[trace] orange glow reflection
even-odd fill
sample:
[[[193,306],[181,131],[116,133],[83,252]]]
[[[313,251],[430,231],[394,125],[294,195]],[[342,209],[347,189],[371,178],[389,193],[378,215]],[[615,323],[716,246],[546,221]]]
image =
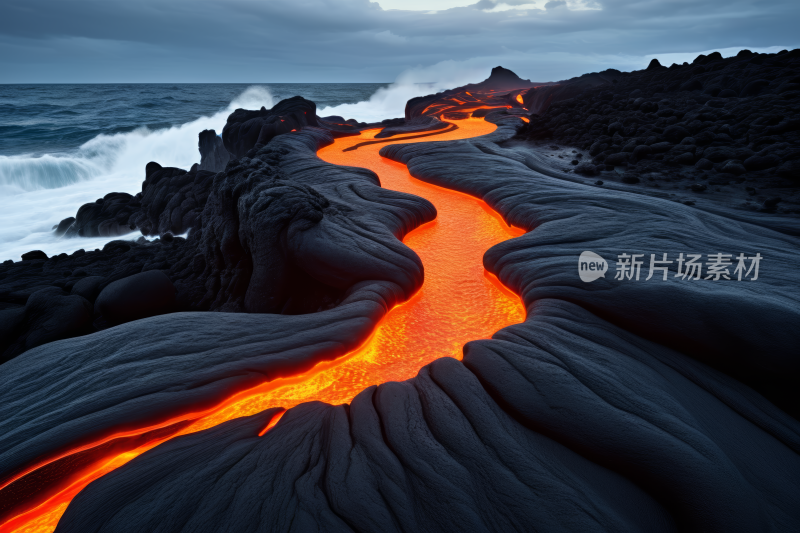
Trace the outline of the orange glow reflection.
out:
[[[258,434],[260,437],[267,433],[271,429],[275,426],[285,413],[287,411],[283,410],[274,416],[263,430]]]
[[[342,150],[373,138],[381,130],[376,129],[354,136],[340,138],[318,152],[320,158],[333,164],[366,167],[378,173],[383,187],[424,197],[434,204],[438,212],[437,219],[410,232],[402,241],[420,255],[425,269],[425,280],[421,289],[408,301],[395,307],[380,322],[370,339],[358,349],[336,360],[320,363],[306,373],[272,381],[234,395],[222,404],[205,412],[187,414],[181,419],[192,421],[184,427],[138,447],[92,463],[92,468],[36,506],[0,525],[0,532],[52,532],[73,496],[89,483],[170,438],[210,428],[228,420],[257,413],[273,407],[291,408],[303,402],[317,400],[333,404],[346,403],[367,387],[391,381],[401,381],[414,377],[421,367],[440,357],[462,358],[462,345],[471,340],[488,338],[499,329],[524,320],[525,311],[520,299],[483,268],[482,255],[493,245],[523,233],[522,229],[510,227],[484,202],[468,195],[422,182],[411,177],[405,165],[380,157],[377,153],[385,144],[366,145],[348,152]],[[496,127],[481,119],[456,120],[459,129],[421,139],[409,139],[405,143],[462,139],[491,133]],[[285,411],[280,411],[262,431],[262,436],[277,423]],[[405,142],[401,137],[392,140],[392,145]],[[154,429],[144,427],[138,434]],[[174,418],[160,427],[175,423]]]

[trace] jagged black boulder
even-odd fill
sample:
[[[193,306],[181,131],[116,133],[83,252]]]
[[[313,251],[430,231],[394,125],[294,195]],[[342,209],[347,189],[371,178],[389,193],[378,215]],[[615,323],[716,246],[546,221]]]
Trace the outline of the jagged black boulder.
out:
[[[198,147],[201,155],[201,160],[198,169],[212,172],[219,172],[223,170],[230,159],[230,155],[224,146],[222,139],[216,134],[215,130],[203,130],[199,135]]]
[[[114,237],[128,234],[134,229],[129,222],[129,217],[140,209],[139,199],[127,193],[112,192],[92,203],[85,204],[79,209],[74,222],[65,233],[66,236],[93,237]]]
[[[222,132],[222,139],[227,150],[235,159],[243,156],[258,144],[264,145],[277,135],[299,130],[307,126],[318,126],[316,114],[316,105],[312,102],[301,97],[297,96],[282,101],[269,110],[263,107],[255,112],[237,108],[229,117]]]
[[[156,163],[150,163],[147,167],[145,180],[142,185],[142,191],[138,196],[140,200],[140,209],[129,217],[129,224],[138,228],[144,235],[162,235],[166,233],[180,235],[201,226],[201,217],[213,180],[215,172],[194,168],[190,171],[171,167],[162,167]]]
[[[458,88],[444,91],[436,94],[412,98],[406,103],[405,116],[407,121],[423,116],[431,105],[452,96],[460,95],[462,97],[472,92],[483,92],[487,94],[491,91],[510,91],[528,88],[537,85],[550,85],[548,84],[538,84],[522,79],[513,72],[500,66],[492,69],[490,76],[485,80],[479,83],[466,85]],[[508,99],[504,103],[512,106],[518,104],[515,99],[505,95]],[[467,118],[462,116],[452,116],[449,118]],[[481,106],[477,102],[475,106]]]
[[[54,231],[55,236],[60,236],[65,234],[75,221],[75,217],[69,217],[62,220],[57,226]]]
[[[48,258],[47,254],[40,250],[32,250],[34,251],[27,252],[21,255],[22,261],[43,260],[47,260]]]

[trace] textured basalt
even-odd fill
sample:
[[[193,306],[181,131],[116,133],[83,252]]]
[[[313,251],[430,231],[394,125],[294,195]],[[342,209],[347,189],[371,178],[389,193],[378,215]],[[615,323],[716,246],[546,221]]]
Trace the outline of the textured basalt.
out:
[[[129,221],[132,215],[138,212],[141,207],[139,195],[133,196],[127,193],[112,192],[92,203],[84,204],[78,211],[72,223],[68,223],[68,219],[63,220],[55,231],[68,237],[114,237],[130,233],[135,227]]]
[[[488,78],[482,82],[468,85],[430,95],[410,99],[406,104],[405,115],[406,121],[425,116],[438,116],[445,112],[457,112],[460,108],[470,113],[476,108],[488,106],[493,107],[522,107],[522,103],[517,99],[516,95],[533,86],[550,85],[545,83],[533,83],[528,80],[523,80],[511,71],[502,67],[495,67]]]
[[[225,148],[222,139],[216,134],[215,130],[203,130],[199,135],[198,149],[201,155],[201,160],[198,167],[198,170],[217,172],[223,171],[231,157],[229,152]]]
[[[286,412],[276,425],[259,437],[277,411],[268,411],[169,441],[90,484],[70,503],[57,532],[188,531],[788,531],[800,529],[800,434],[796,346],[800,343],[799,221],[776,212],[742,212],[720,203],[691,207],[666,198],[595,185],[552,164],[545,156],[507,144],[523,121],[507,111],[488,110],[485,117],[499,126],[495,133],[477,139],[384,146],[380,155],[406,164],[415,178],[481,198],[526,235],[500,244],[484,255],[484,266],[524,299],[528,319],[465,347],[463,361],[445,358],[426,366],[411,380],[367,388],[348,405],[302,404]],[[332,134],[311,127],[258,144],[212,179],[198,229],[187,237],[131,245],[182,254],[186,277],[170,275],[180,301],[199,302],[210,310],[323,310],[310,314],[179,313],[157,316],[32,349],[0,366],[0,472],[6,479],[45,458],[109,434],[169,420],[180,413],[202,409],[254,384],[303,371],[318,361],[342,355],[362,342],[389,308],[409,297],[422,281],[422,263],[396,239],[436,214],[423,199],[381,189],[373,172],[323,163],[314,153]],[[614,260],[620,254],[667,254],[672,259],[684,252],[763,255],[758,280],[680,280],[673,262],[665,279],[620,280],[613,278]],[[579,280],[577,258],[588,249],[610,260],[609,274],[589,284]],[[71,287],[88,302],[102,283],[87,275]],[[111,263],[128,253],[117,240],[103,252]],[[29,258],[44,273],[55,259]]]
[[[333,141],[329,132],[313,128],[281,138],[228,163],[225,171],[216,174],[196,169],[190,172],[149,163],[142,193],[133,198],[139,209],[132,219],[147,233],[165,235],[153,242],[113,241],[101,250],[0,264],[0,294],[8,326],[0,330],[3,361],[42,343],[99,330],[118,320],[107,321],[92,304],[102,289],[112,282],[149,270],[163,270],[177,289],[174,311],[222,311],[297,314],[329,309],[344,301],[347,291],[358,282],[385,279],[397,282],[408,295],[422,282],[422,267],[418,258],[395,238],[435,216],[435,209],[426,201],[380,188],[377,176],[366,170],[341,168],[320,161],[314,153],[319,146]],[[80,296],[90,319],[63,320],[57,328],[39,328],[57,308],[72,309]],[[49,298],[52,310],[42,315],[39,305],[25,307],[32,294],[46,288],[37,298]],[[172,235],[189,232],[187,239]]]
[[[228,118],[226,124],[221,134],[225,147],[234,159],[239,159],[258,144],[264,145],[277,135],[299,130],[307,126],[318,126],[316,114],[316,105],[312,102],[298,96],[281,101],[269,110],[263,107],[256,111],[237,109]]]
[[[772,227],[773,219],[768,213],[743,221],[724,216],[727,210],[721,207],[713,214],[671,201],[620,191],[607,190],[540,174],[514,158],[517,154],[492,142],[478,140],[444,144],[433,143],[385,147],[381,152],[384,156],[404,162],[415,177],[477,196],[502,213],[509,223],[534,230],[530,235],[495,246],[483,259],[488,270],[502,274],[505,253],[519,261],[525,256],[531,268],[509,280],[510,287],[520,291],[528,306],[536,299],[556,297],[575,303],[635,333],[689,354],[757,386],[762,393],[785,401],[788,409],[794,410],[798,396],[792,390],[800,367],[792,350],[800,334],[792,324],[800,323],[800,297],[783,289],[800,279],[792,266],[800,257],[797,247],[800,221],[786,218],[783,225]],[[613,260],[620,254],[642,253],[649,263],[650,254],[666,254],[673,259],[690,250],[768,256],[756,282],[730,280],[689,282],[676,277],[677,263],[671,263],[668,280],[616,280],[609,275],[588,285],[575,274],[577,257],[586,249]],[[495,139],[502,141],[503,130],[498,130]],[[454,163],[442,166],[443,158]]]
[[[554,142],[587,152],[571,158],[576,173],[588,176],[602,174],[601,179],[634,184],[648,180],[647,186],[688,189],[694,197],[715,196],[727,186],[738,193],[726,199],[745,209],[800,214],[798,187],[800,170],[800,50],[775,54],[753,54],[745,50],[734,57],[723,59],[719,53],[698,56],[693,62],[666,68],[655,62],[645,70],[626,73],[613,70],[589,74],[554,85],[527,90],[522,96],[525,107],[531,111],[530,122],[520,128],[516,138],[545,144]]]
[[[368,388],[345,407],[311,403],[292,409],[263,437],[257,436],[273,412],[227,423],[201,435],[179,438],[97,483],[77,497],[59,525],[58,532],[174,530],[215,531],[508,531],[513,530],[674,531],[671,516],[650,496],[623,477],[593,463],[547,437],[520,425],[492,400],[471,372],[453,359],[443,359],[425,368],[413,381]],[[227,502],[227,509],[203,505],[203,501]],[[181,493],[180,488],[191,482],[194,490]],[[144,502],[155,502],[146,510]]]
[[[271,431],[257,437],[274,413],[264,413],[170,442],[88,486],[70,505],[57,531],[130,531],[191,529],[198,531],[316,531],[613,530],[748,531],[797,529],[800,517],[795,501],[800,471],[800,424],[775,405],[795,413],[800,301],[787,287],[800,283],[795,267],[800,257],[797,238],[765,226],[735,220],[658,198],[589,186],[534,171],[498,144],[513,135],[517,118],[489,115],[502,124],[495,134],[474,140],[386,146],[381,155],[406,163],[414,177],[480,197],[529,234],[494,247],[484,258],[485,267],[522,296],[528,310],[527,321],[465,346],[463,363],[444,358],[422,369],[416,379],[367,389],[348,406],[306,404],[290,410]],[[766,258],[757,281],[676,281],[674,264],[668,280],[615,281],[611,275],[587,285],[578,279],[576,258],[587,249],[612,259],[617,253],[676,253],[688,250],[761,252]]]
[[[383,129],[375,138],[388,138],[396,135],[439,130],[449,127],[447,123],[435,117],[425,116],[427,117],[417,117],[403,122],[403,125],[390,126]]]
[[[2,424],[0,444],[4,482],[37,462],[127,429],[145,427],[218,404],[239,390],[306,370],[319,362],[343,355],[363,342],[388,310],[411,296],[423,282],[423,267],[418,257],[399,240],[406,232],[436,217],[432,204],[420,198],[380,188],[375,173],[355,168],[335,167],[316,158],[316,148],[332,141],[328,131],[310,128],[277,138],[267,146],[229,164],[226,171],[216,175],[203,217],[203,226],[187,238],[131,246],[108,262],[140,272],[136,251],[170,248],[184,254],[178,265],[163,268],[177,289],[177,299],[186,307],[192,302],[207,309],[245,311],[250,313],[173,313],[135,321],[85,336],[39,346],[0,366]],[[94,277],[92,287],[80,287],[85,295],[102,300],[107,279]],[[8,497],[0,515],[5,518],[20,502]],[[79,296],[69,296],[90,309],[91,303]],[[254,313],[294,313],[320,311],[298,316]],[[119,240],[113,247],[129,247]]]

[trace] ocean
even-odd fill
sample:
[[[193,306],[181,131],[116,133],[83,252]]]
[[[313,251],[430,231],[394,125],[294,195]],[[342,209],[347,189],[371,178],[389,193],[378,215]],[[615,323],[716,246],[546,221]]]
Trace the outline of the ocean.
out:
[[[19,260],[22,253],[39,249],[49,255],[101,248],[110,238],[76,238],[54,237],[51,228],[63,219],[75,215],[81,205],[95,200],[110,192],[140,193],[146,163],[155,161],[164,166],[187,168],[199,161],[198,132],[214,128],[220,134],[229,114],[236,108],[258,109],[262,106],[269,108],[282,99],[298,95],[315,101],[320,116],[339,115],[364,121],[374,121],[403,116],[405,103],[409,98],[441,89],[428,84],[396,84],[166,84],[52,85],[0,85],[0,260]],[[138,238],[140,234],[136,232],[125,238]]]

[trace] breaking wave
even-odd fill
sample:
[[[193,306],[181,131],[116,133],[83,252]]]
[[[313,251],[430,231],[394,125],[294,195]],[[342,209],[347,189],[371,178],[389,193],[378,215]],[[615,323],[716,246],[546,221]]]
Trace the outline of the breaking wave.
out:
[[[257,109],[262,106],[273,107],[273,97],[268,88],[261,86],[253,86],[248,88],[225,108],[211,116],[203,117],[177,126],[156,130],[140,128],[130,132],[97,136],[71,152],[59,154],[0,156],[0,260],[10,259],[19,260],[21,254],[37,248],[50,255],[63,252],[70,253],[80,248],[91,249],[101,247],[109,238],[87,239],[71,239],[54,237],[51,228],[64,218],[74,215],[80,206],[112,192],[127,192],[133,194],[140,192],[146,163],[156,161],[165,166],[187,168],[199,161],[198,133],[205,129],[214,129],[220,133],[229,114],[237,108]]]
[[[140,128],[130,132],[107,135],[101,134],[87,142],[74,151],[62,154],[0,156],[0,187],[27,191],[58,188],[104,176],[115,175],[120,178],[120,184],[127,193],[131,185],[138,185],[147,162],[156,161],[167,166],[188,167],[199,160],[197,134],[204,129],[215,129],[219,134],[229,114],[237,108],[257,109],[262,106],[273,107],[273,98],[268,88],[255,85],[247,89],[224,109],[209,117],[203,117],[181,125],[153,131],[146,128]],[[129,182],[126,178],[135,176],[135,182]]]
[[[405,117],[405,104],[412,98],[427,95],[482,80],[488,76],[488,70],[484,68],[472,68],[456,61],[445,61],[429,67],[419,67],[407,70],[400,74],[394,82],[387,87],[378,89],[368,100],[352,104],[325,107],[317,112],[322,117],[334,115],[347,119],[352,118],[364,122],[378,122],[385,119]]]

